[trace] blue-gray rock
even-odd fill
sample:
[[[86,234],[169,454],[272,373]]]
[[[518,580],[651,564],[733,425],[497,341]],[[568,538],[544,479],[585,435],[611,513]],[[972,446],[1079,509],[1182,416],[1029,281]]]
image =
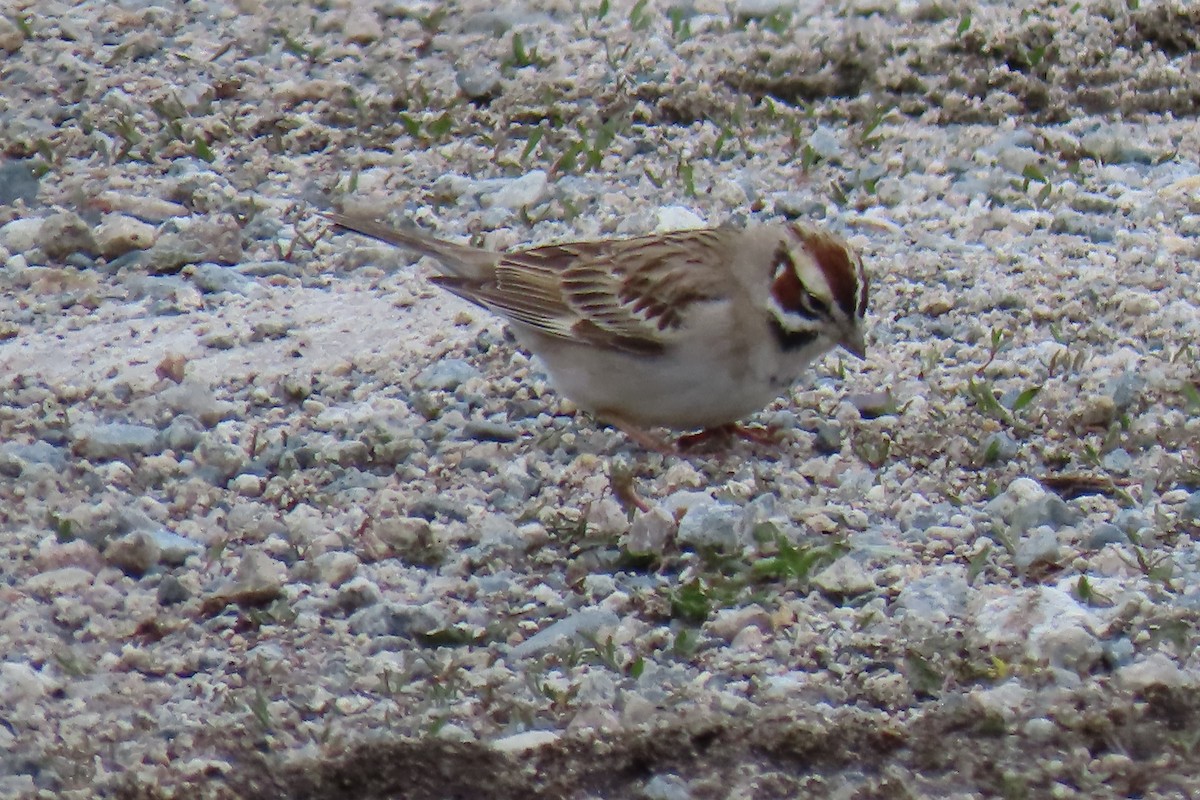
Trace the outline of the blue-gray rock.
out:
[[[1124,544],[1129,541],[1127,534],[1115,525],[1107,523],[1101,523],[1092,530],[1085,541],[1085,546],[1091,550],[1098,550],[1110,544]]]
[[[644,784],[640,795],[647,800],[693,800],[693,795],[686,781],[674,774],[657,774]]]
[[[915,618],[936,624],[963,615],[966,611],[970,588],[963,574],[936,573],[907,582],[897,597],[895,606],[897,611]]]
[[[1037,563],[1053,563],[1059,558],[1060,546],[1056,530],[1048,525],[1041,525],[1028,531],[1018,544],[1013,559],[1015,564],[1019,569],[1024,570]]]
[[[806,141],[806,145],[819,157],[826,160],[837,161],[844,155],[845,149],[842,145],[835,129],[824,125],[818,125]]]
[[[1017,456],[1021,446],[1014,437],[1006,431],[997,431],[988,437],[983,446],[983,454],[993,462],[1002,462],[1011,460]]]
[[[842,428],[838,423],[821,420],[817,425],[814,440],[814,447],[818,453],[829,455],[840,453],[842,448],[843,434]]]
[[[1121,509],[1113,517],[1112,524],[1127,534],[1136,534],[1140,531],[1145,529],[1151,527],[1151,522],[1143,513],[1135,509]]]
[[[472,419],[465,424],[462,432],[464,437],[480,441],[501,442],[511,442],[519,438],[520,432],[514,427],[506,423],[487,420],[480,420]]]
[[[204,426],[195,418],[186,414],[180,414],[174,418],[163,434],[166,446],[177,453],[189,452],[195,448],[204,437]]]
[[[540,653],[555,647],[565,640],[578,638],[582,635],[595,635],[600,628],[617,624],[618,618],[615,612],[610,609],[597,607],[579,610],[569,616],[555,622],[528,639],[510,649],[508,654],[513,658],[522,658]]]
[[[1200,520],[1200,491],[1194,491],[1189,497],[1183,505],[1181,513],[1185,519],[1192,520]]]
[[[19,474],[26,466],[34,464],[45,464],[58,469],[63,468],[67,461],[67,454],[64,449],[48,442],[39,440],[28,444],[6,443],[0,446],[0,456],[10,462],[16,462],[17,470],[14,474]]]
[[[1110,472],[1120,474],[1128,474],[1133,467],[1134,461],[1132,457],[1127,451],[1122,448],[1117,448],[1105,454],[1102,459],[1102,465],[1104,469]]]
[[[534,205],[546,196],[549,178],[544,170],[533,170],[528,173],[515,179],[503,179],[503,183],[490,190],[480,193],[480,204],[486,208],[497,208],[515,210]]]
[[[161,552],[153,536],[143,530],[135,530],[111,541],[103,552],[107,562],[133,577],[142,577],[159,563]]]
[[[12,206],[21,200],[30,205],[36,200],[39,187],[39,178],[34,168],[32,159],[24,160],[6,160],[0,163],[0,206]]]
[[[1121,411],[1127,410],[1140,396],[1146,384],[1145,379],[1133,372],[1127,372],[1109,381],[1105,387],[1105,394],[1111,397],[1116,408]]]
[[[1154,153],[1142,146],[1143,139],[1132,126],[1102,124],[1080,138],[1080,145],[1084,151],[1102,163],[1112,164],[1127,163],[1135,163],[1147,165],[1153,164],[1157,159]]]
[[[1058,495],[1046,493],[1017,507],[1012,516],[1010,522],[1020,533],[1036,527],[1046,526],[1053,529],[1076,522],[1079,515]]]
[[[160,551],[159,562],[172,566],[182,566],[189,556],[199,556],[204,554],[205,550],[204,545],[165,528],[157,527],[149,529],[148,533]]]
[[[76,451],[90,460],[97,461],[129,459],[139,455],[148,455],[161,452],[163,448],[162,438],[157,430],[148,426],[125,423],[100,423],[72,426],[70,433]]]
[[[443,630],[449,626],[444,612],[431,606],[390,602],[369,606],[351,615],[347,621],[349,630],[353,633],[366,635],[370,637],[393,637],[410,638]]]
[[[689,508],[680,521],[677,537],[680,542],[688,544],[694,547],[715,548],[727,551],[733,551],[739,544],[738,534],[743,515],[742,509],[734,505],[719,503],[714,500],[709,503],[700,503]]]
[[[470,100],[486,100],[494,97],[499,93],[502,77],[494,63],[486,62],[473,62],[458,71],[456,75],[456,82],[463,95]]]
[[[39,245],[49,258],[60,261],[75,253],[98,254],[98,248],[90,226],[75,212],[60,212],[45,219],[39,230]]]
[[[157,602],[163,606],[173,605],[184,602],[191,598],[192,594],[179,579],[171,575],[165,575],[160,581],[156,591]]]
[[[207,262],[193,266],[188,275],[193,284],[202,291],[208,293],[226,292],[235,293],[245,293],[249,287],[255,285],[253,281],[238,271],[221,265]]]
[[[1116,233],[1114,226],[1103,223],[1104,218],[1086,214],[1081,214],[1075,211],[1064,209],[1056,212],[1049,228],[1053,233],[1079,236],[1097,243],[1109,243],[1115,239]]]
[[[430,365],[419,373],[414,382],[416,387],[423,390],[435,390],[452,391],[468,380],[480,376],[480,371],[463,359],[444,359]]]

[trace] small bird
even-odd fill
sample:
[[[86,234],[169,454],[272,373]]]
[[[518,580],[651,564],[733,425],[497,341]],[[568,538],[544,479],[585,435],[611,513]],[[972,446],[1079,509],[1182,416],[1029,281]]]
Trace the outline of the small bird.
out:
[[[431,278],[435,284],[508,320],[520,344],[541,358],[557,390],[599,420],[616,427],[645,448],[669,453],[715,435],[738,435],[758,442],[769,438],[762,429],[738,425],[740,419],[759,410],[789,389],[812,361],[838,345],[860,359],[866,354],[863,331],[869,285],[861,257],[841,238],[810,225],[794,222],[658,233],[631,238],[553,244],[500,253],[444,241],[418,231],[397,228],[371,218],[328,213],[323,216],[341,227],[438,260],[444,273]],[[680,439],[674,449],[647,429],[703,430]]]

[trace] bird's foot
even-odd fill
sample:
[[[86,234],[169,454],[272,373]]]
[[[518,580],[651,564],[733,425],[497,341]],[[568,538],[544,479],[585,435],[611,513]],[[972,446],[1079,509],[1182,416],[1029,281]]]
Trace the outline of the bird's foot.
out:
[[[723,444],[736,437],[760,445],[774,446],[779,444],[781,440],[777,431],[761,426],[748,426],[735,423],[726,424],[707,428],[695,433],[680,436],[676,443],[676,447],[679,451],[684,452],[713,441]]]

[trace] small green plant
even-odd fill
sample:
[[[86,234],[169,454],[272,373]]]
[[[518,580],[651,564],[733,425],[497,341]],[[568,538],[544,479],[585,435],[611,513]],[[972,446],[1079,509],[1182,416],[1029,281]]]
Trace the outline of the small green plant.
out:
[[[792,22],[792,16],[791,12],[785,9],[779,9],[761,19],[761,24],[763,28],[777,35],[783,36],[791,26]]]
[[[246,703],[246,710],[250,712],[262,731],[266,732],[270,731],[274,728],[269,706],[269,700],[263,692],[261,688],[256,686],[250,701]]]
[[[882,136],[877,133],[878,129],[883,122],[886,116],[891,110],[891,106],[879,106],[867,120],[862,131],[859,136],[859,145],[864,148],[875,149],[882,141]]]
[[[530,134],[520,156],[520,163],[525,164],[541,142],[545,133],[545,129],[541,127],[536,127]]]
[[[971,13],[968,11],[962,14],[958,23],[956,30],[956,35],[961,37],[970,30],[972,23],[972,18]]]
[[[987,368],[992,364],[997,356],[1010,345],[1012,341],[1012,337],[1004,331],[998,328],[991,330],[989,338],[990,339],[988,359],[980,366],[976,372],[977,375],[982,375]]]
[[[676,5],[669,10],[668,15],[671,27],[672,37],[677,44],[686,41],[691,38],[693,34],[691,28],[690,19],[686,10]]]
[[[879,469],[887,462],[891,454],[892,440],[886,436],[865,436],[860,434],[853,438],[851,445],[852,452],[861,460],[873,469]]]
[[[690,197],[697,197],[694,172],[694,165],[689,161],[685,161],[681,156],[677,164],[677,175],[683,184],[684,192]]]
[[[514,31],[511,38],[511,55],[503,62],[502,67],[513,69],[519,69],[525,67],[532,67],[539,68],[548,64],[549,60],[541,57],[536,48],[527,48],[519,31]]]
[[[775,554],[752,564],[752,573],[756,578],[790,581],[805,585],[814,571],[836,559],[844,549],[835,545],[821,546],[796,547],[782,533],[776,533],[774,537]]]
[[[637,0],[630,12],[628,18],[630,28],[635,31],[642,31],[648,29],[652,22],[652,13],[648,10],[649,0]]]
[[[670,602],[672,616],[694,624],[700,624],[707,620],[712,610],[713,602],[708,588],[699,578],[695,578],[681,587],[670,591]]]

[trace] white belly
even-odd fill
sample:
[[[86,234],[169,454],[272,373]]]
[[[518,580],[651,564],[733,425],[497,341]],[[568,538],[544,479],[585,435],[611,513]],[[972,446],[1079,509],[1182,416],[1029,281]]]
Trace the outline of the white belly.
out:
[[[736,421],[758,411],[785,392],[798,379],[812,359],[829,349],[829,343],[819,342],[810,348],[785,354],[766,341],[762,347],[742,348],[737,353],[714,351],[712,342],[698,342],[694,353],[675,352],[673,356],[641,356],[592,348],[558,341],[547,347],[544,341],[536,349],[558,391],[584,409],[602,418],[610,414],[642,427],[661,426],[680,429],[713,427]]]

